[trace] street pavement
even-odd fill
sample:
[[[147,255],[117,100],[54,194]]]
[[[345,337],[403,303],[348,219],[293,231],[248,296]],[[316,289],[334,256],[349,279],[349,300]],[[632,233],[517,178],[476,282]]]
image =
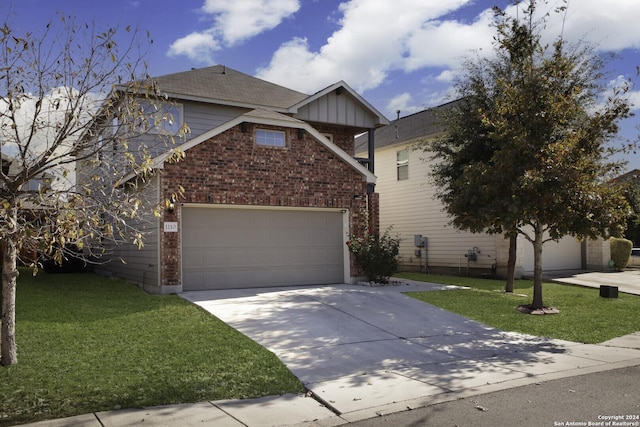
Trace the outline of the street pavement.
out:
[[[200,306],[276,354],[310,391],[305,395],[272,396],[259,399],[218,401],[129,410],[109,411],[35,424],[39,427],[65,426],[127,426],[132,425],[175,426],[206,425],[244,427],[297,425],[330,426],[341,425],[451,402],[471,400],[476,396],[537,385],[559,379],[624,370],[640,365],[640,332],[597,345],[590,345],[501,331],[408,297],[403,292],[436,290],[448,288],[442,285],[406,281],[399,286],[371,287],[349,285],[187,292],[182,297]]]
[[[486,427],[509,426],[533,427],[582,426],[640,426],[640,366],[623,368],[535,383],[529,385],[461,399],[361,421],[348,425],[352,427],[427,426],[452,427]]]

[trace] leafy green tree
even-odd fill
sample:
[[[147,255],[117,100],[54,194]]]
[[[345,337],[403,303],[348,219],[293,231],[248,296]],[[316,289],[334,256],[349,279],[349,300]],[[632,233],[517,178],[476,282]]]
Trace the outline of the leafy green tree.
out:
[[[145,78],[142,39],[135,30],[108,28],[103,32],[87,24],[78,24],[71,18],[59,15],[40,31],[17,33],[8,19],[0,24],[0,150],[2,167],[0,171],[0,249],[2,253],[2,325],[0,331],[0,365],[17,364],[17,349],[15,333],[15,297],[21,251],[35,252],[60,263],[74,250],[79,250],[86,259],[102,255],[104,242],[130,240],[142,246],[141,230],[131,227],[129,220],[144,214],[143,196],[135,184],[117,185],[114,181],[129,171],[136,171],[141,181],[148,175],[152,150],[140,143],[132,143],[133,139],[147,132],[161,120],[172,120],[158,115],[160,96],[158,89]],[[76,166],[80,162],[91,166],[92,174],[76,177]],[[154,144],[161,140],[170,145],[173,135],[158,135],[154,133]],[[21,260],[37,271],[38,260]],[[129,41],[121,47],[119,43],[120,32]]]
[[[639,177],[635,174],[627,180],[620,183],[623,185],[625,197],[631,208],[631,213],[627,220],[627,226],[625,234],[625,237],[633,242],[633,246],[636,247],[640,246],[640,184]]]
[[[630,115],[629,101],[624,95],[628,87],[619,88],[605,100],[600,94],[605,93],[603,58],[595,54],[593,47],[581,44],[570,46],[560,34],[551,45],[543,44],[540,37],[547,21],[534,19],[538,1],[523,3],[522,19],[509,16],[495,7],[494,56],[467,59],[455,86],[462,100],[445,115],[445,135],[435,143],[424,148],[434,153],[433,177],[439,189],[437,194],[457,227],[469,230],[523,235],[534,246],[534,293],[530,309],[544,308],[542,293],[542,252],[544,243],[568,235],[581,239],[621,234],[629,208],[620,188],[607,180],[623,166],[609,157],[622,149],[608,144],[618,134],[618,122]],[[564,13],[567,8],[561,7],[553,13]]]

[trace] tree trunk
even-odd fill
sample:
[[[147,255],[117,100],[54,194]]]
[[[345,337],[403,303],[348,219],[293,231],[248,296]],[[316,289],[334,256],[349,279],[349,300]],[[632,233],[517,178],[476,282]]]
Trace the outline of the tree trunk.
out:
[[[2,247],[3,256],[2,263],[2,321],[0,329],[0,364],[4,366],[12,365],[17,363],[17,349],[15,331],[15,311],[16,289],[16,280],[19,274],[17,268],[17,248],[15,242],[8,238],[0,243]],[[10,223],[16,224],[17,216],[17,208],[10,208],[8,214]]]
[[[516,233],[510,237],[508,257],[506,284],[505,287],[505,292],[509,293],[513,293],[514,289],[515,268],[516,264],[517,246],[517,233]]]
[[[542,286],[542,257],[543,235],[543,228],[541,224],[536,224],[534,232],[535,234],[535,239],[533,244],[534,248],[534,275],[533,294],[532,309],[543,309]]]

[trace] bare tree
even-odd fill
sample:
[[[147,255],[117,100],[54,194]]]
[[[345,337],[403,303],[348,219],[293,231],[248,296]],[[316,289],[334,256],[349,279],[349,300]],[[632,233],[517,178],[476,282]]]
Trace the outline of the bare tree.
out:
[[[0,27],[0,164],[0,249],[2,253],[2,315],[0,364],[7,366],[17,363],[15,331],[15,298],[19,261],[37,270],[42,256],[62,263],[74,251],[88,261],[97,259],[103,254],[106,242],[132,241],[140,247],[143,243],[143,234],[131,225],[130,220],[142,215],[146,206],[138,185],[151,173],[150,161],[161,145],[169,145],[187,129],[175,129],[170,109],[165,108],[166,101],[145,73],[145,50],[153,41],[129,27],[97,29],[95,25],[79,24],[72,18],[59,14],[39,31],[17,34],[7,20]],[[23,252],[38,253],[40,258],[20,259]],[[134,174],[135,180],[121,181],[127,173]],[[168,146],[174,158],[179,158],[181,153]],[[85,165],[83,173],[76,173],[77,164]]]

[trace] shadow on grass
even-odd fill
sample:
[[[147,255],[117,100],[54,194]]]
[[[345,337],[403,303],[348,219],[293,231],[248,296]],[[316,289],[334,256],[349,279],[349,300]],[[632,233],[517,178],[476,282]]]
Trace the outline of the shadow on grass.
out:
[[[17,289],[16,328],[18,348],[18,364],[0,369],[0,426],[45,419],[57,418],[95,411],[221,399],[256,397],[274,394],[302,392],[303,387],[274,355],[201,309],[174,295],[164,296],[151,296],[129,283],[88,274],[39,275],[32,279],[23,270]]]

